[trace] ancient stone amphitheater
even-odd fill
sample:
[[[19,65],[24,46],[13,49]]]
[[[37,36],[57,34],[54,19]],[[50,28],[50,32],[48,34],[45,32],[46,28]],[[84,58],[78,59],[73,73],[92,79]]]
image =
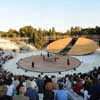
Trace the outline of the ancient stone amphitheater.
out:
[[[72,38],[73,37],[69,37],[67,38],[62,39],[58,40],[57,40],[49,44],[47,47],[48,52],[55,53],[65,54],[74,55],[83,55],[90,54],[96,51],[97,47],[98,47],[96,42],[90,39],[81,37],[81,38],[76,37]]]

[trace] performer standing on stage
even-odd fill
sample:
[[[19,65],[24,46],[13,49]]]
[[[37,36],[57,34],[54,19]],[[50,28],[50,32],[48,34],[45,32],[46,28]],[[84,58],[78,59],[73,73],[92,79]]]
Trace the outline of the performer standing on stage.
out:
[[[70,61],[68,57],[67,60],[67,65],[70,65]]]
[[[34,68],[34,62],[32,62],[32,68]]]
[[[49,51],[47,54],[48,59],[50,56]]]

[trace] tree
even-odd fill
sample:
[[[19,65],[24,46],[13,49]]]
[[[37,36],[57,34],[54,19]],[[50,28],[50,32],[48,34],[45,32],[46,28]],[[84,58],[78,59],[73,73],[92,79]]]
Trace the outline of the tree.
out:
[[[7,37],[7,33],[2,31],[0,31],[0,36],[3,37]]]
[[[70,35],[71,32],[68,30],[63,34]]]
[[[52,32],[51,28],[50,30],[49,28],[48,35],[49,36],[50,36]]]
[[[38,33],[35,33],[34,37],[35,35],[35,46],[39,49],[41,49],[43,46],[45,41],[44,40],[44,32],[40,29],[36,32]]]
[[[77,26],[74,28],[75,27],[71,27],[71,31],[70,29],[71,32],[71,35],[77,35],[81,33],[81,28]]]
[[[56,31],[54,27],[52,27],[52,35],[53,39],[56,39]]]
[[[17,32],[15,29],[9,29],[7,33],[8,37],[14,37],[19,36],[18,30]]]
[[[31,37],[31,36],[33,32],[33,27],[31,26],[25,26],[21,28],[20,27],[19,32],[21,37]]]
[[[100,34],[100,27],[96,26],[95,28],[96,34]]]

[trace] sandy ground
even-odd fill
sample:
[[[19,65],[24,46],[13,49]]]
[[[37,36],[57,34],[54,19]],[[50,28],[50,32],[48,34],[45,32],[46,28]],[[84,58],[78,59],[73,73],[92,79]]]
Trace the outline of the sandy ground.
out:
[[[54,56],[51,58],[47,58],[49,57],[45,56],[45,60],[43,60],[43,56],[35,55],[37,56],[33,56],[25,58],[24,58],[18,62],[18,66],[25,69],[38,72],[56,72],[69,70],[77,67],[80,65],[80,61],[77,59],[73,57],[69,57],[69,59],[70,65],[67,65],[67,57],[61,56],[57,56],[57,60],[55,62]],[[32,62],[34,62],[34,68],[32,68]]]

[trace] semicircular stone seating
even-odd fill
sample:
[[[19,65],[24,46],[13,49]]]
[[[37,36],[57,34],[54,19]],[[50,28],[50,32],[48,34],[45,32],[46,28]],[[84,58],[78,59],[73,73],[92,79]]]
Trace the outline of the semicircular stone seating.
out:
[[[65,38],[63,39],[57,40],[49,44],[47,47],[48,52],[55,53],[63,54],[64,55],[68,54],[69,55],[83,55],[90,54],[94,52],[95,52],[98,47],[96,42],[90,39],[81,37],[80,38],[76,37],[71,38],[73,37],[67,37],[69,38]]]

